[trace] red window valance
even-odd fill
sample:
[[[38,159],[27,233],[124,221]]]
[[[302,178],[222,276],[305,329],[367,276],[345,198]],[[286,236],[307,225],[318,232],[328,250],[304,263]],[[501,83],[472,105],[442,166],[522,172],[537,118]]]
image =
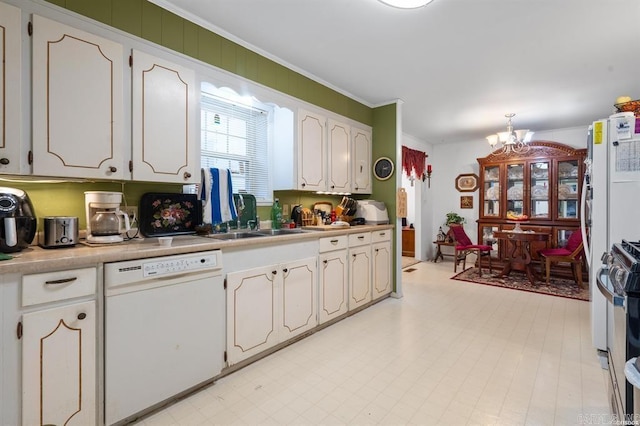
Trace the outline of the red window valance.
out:
[[[402,162],[403,170],[410,178],[413,170],[414,176],[420,178],[422,177],[425,171],[426,163],[426,158],[427,156],[425,152],[420,151],[409,148],[405,146],[402,146]]]

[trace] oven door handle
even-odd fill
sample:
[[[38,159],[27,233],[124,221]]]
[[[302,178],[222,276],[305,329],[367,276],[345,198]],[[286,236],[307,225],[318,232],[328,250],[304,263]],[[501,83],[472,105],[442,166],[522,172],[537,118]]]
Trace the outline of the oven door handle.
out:
[[[607,284],[605,284],[605,280],[607,283],[609,278],[607,269],[600,268],[597,273],[597,284],[598,288],[603,296],[614,306],[625,307],[625,297],[617,294],[611,290]]]

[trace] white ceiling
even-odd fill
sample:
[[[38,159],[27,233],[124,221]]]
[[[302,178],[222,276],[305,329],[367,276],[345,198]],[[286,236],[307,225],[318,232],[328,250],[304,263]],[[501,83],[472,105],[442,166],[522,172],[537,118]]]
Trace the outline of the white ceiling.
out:
[[[587,125],[612,113],[616,97],[623,95],[640,98],[640,0],[437,0],[422,9],[404,10],[389,7],[376,0],[151,0],[159,5],[317,80],[370,106],[383,105],[400,98],[403,102],[403,132],[430,143],[453,142],[479,139],[506,128],[505,113],[515,112],[514,127],[545,130]]]

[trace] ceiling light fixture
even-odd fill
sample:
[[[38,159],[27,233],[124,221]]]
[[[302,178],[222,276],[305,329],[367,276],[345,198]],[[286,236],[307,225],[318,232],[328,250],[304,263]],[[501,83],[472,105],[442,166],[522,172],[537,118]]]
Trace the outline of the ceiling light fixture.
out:
[[[434,0],[378,0],[387,5],[398,8],[405,9],[413,9],[423,7]]]
[[[507,131],[487,136],[486,138],[493,150],[500,141],[502,144],[502,150],[494,154],[502,153],[507,155],[512,153],[519,154],[525,153],[529,151],[530,147],[528,143],[531,139],[534,133],[529,131],[529,129],[513,130],[512,119],[515,115],[514,113],[506,114],[507,120]]]

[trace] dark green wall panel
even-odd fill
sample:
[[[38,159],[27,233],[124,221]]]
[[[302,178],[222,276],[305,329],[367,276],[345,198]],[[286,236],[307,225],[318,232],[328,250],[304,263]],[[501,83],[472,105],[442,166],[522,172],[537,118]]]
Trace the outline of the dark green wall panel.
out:
[[[226,39],[222,38],[220,43],[221,49],[221,54],[219,67],[230,72],[235,73],[237,64],[236,60],[237,44],[234,43]]]
[[[112,0],[96,0],[92,1],[82,0],[66,0],[66,8],[85,16],[106,24],[111,25],[111,21],[112,13],[111,8]]]
[[[141,36],[145,39],[153,42],[162,46],[162,15],[163,9],[149,2],[143,2],[142,15],[142,31]]]
[[[184,19],[168,11],[163,11],[161,21],[161,33],[162,45],[168,48],[184,54]]]
[[[199,48],[199,26],[189,21],[184,21],[184,50],[184,54],[194,58],[198,58]]]
[[[217,34],[203,28],[199,28],[198,37],[199,35],[198,46],[198,56],[197,58],[204,62],[212,65],[216,65],[220,63],[221,49],[220,43],[221,39]]]
[[[112,10],[111,25],[121,30],[140,37],[142,33],[142,0],[112,0]]]

